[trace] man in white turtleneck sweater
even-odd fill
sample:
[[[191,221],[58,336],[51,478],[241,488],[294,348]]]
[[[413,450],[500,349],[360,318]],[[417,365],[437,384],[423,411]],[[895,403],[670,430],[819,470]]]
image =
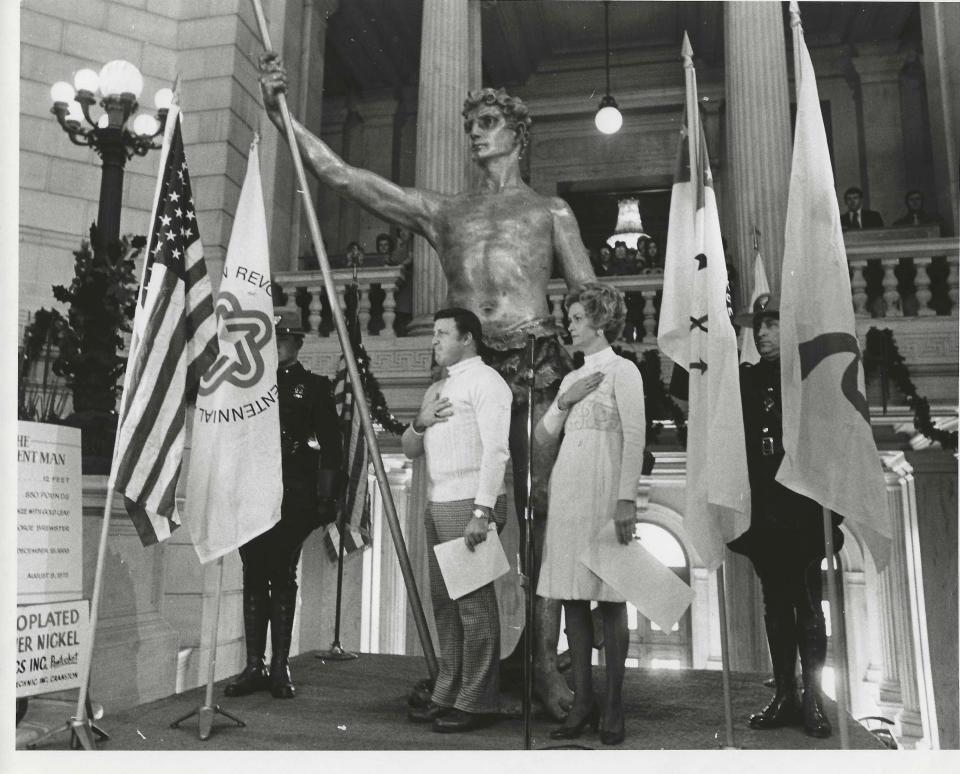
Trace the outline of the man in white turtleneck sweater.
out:
[[[429,386],[417,417],[402,436],[404,454],[413,459],[425,454],[429,488],[425,520],[432,599],[440,646],[440,664],[430,703],[408,713],[413,722],[432,722],[434,730],[443,733],[469,731],[493,723],[498,707],[499,619],[496,595],[492,582],[454,601],[449,598],[433,549],[434,545],[462,537],[470,550],[485,539],[492,524],[501,531],[506,519],[504,475],[507,460],[512,394],[502,376],[482,362],[477,350],[482,343],[482,327],[475,314],[462,308],[442,309],[434,315],[433,348],[436,362],[447,369],[447,377]]]

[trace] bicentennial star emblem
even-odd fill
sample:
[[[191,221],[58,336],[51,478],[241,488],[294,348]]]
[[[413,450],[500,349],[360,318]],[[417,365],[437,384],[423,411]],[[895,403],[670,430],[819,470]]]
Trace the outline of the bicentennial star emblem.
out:
[[[217,387],[225,381],[242,388],[256,384],[264,376],[265,367],[262,351],[273,335],[273,325],[270,315],[259,311],[242,309],[236,297],[228,292],[221,292],[216,309],[216,314],[221,325],[220,355],[203,377],[199,390],[199,395],[207,395],[215,391]]]

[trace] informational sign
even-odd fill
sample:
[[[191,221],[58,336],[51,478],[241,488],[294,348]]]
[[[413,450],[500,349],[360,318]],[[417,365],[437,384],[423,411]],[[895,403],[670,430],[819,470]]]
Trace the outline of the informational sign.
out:
[[[18,604],[34,604],[80,598],[82,594],[82,504],[81,435],[78,429],[57,425],[20,421],[18,425],[17,446],[18,471],[17,543]]]
[[[16,618],[16,635],[17,649],[15,678],[17,698],[80,687],[82,674],[81,649],[87,637],[89,616],[89,604],[87,600],[47,604],[18,606]]]

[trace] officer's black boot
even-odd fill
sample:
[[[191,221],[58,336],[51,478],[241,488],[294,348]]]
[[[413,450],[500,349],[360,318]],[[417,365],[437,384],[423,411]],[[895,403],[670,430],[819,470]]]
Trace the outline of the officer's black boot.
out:
[[[826,658],[826,638],[825,625],[822,614],[808,618],[799,619],[797,623],[798,639],[803,685],[802,713],[804,730],[808,736],[819,738],[829,737],[832,733],[831,725],[823,710],[820,696],[822,671]]]
[[[756,729],[773,729],[800,722],[800,704],[797,694],[795,674],[797,647],[795,626],[792,611],[785,610],[778,613],[765,616],[766,631],[773,669],[776,692],[772,699],[764,709],[751,715],[748,720],[750,727]]]
[[[291,643],[296,603],[297,587],[276,589],[272,594],[270,614],[272,654],[270,670],[270,691],[274,698],[286,699],[295,697],[295,689],[291,679],[288,660]]]
[[[225,689],[225,695],[233,697],[244,696],[259,690],[266,690],[269,683],[267,670],[263,660],[266,646],[267,627],[270,617],[270,604],[269,595],[261,589],[250,589],[245,583],[243,594],[243,613],[247,659],[245,668]]]

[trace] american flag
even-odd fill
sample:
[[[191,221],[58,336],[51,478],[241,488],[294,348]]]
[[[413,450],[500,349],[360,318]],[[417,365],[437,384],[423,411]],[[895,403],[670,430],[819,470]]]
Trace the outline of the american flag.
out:
[[[344,357],[341,355],[334,385],[334,394],[343,432],[347,438],[345,468],[348,478],[345,492],[341,502],[343,521],[346,527],[344,538],[344,556],[372,545],[370,498],[368,475],[369,454],[359,413],[354,410],[354,399]],[[354,352],[362,382],[369,364],[369,359],[360,339],[359,323],[355,316],[348,325],[350,333],[350,344]],[[338,561],[341,518],[328,527],[324,537],[324,545],[332,561]]]
[[[211,283],[206,270],[182,138],[180,112],[174,105],[168,114],[148,248],[133,327],[133,332],[125,379],[110,487],[124,496],[126,506],[144,546],[165,540],[181,524],[175,498],[183,454],[187,403],[195,400],[200,378],[219,353]]]

